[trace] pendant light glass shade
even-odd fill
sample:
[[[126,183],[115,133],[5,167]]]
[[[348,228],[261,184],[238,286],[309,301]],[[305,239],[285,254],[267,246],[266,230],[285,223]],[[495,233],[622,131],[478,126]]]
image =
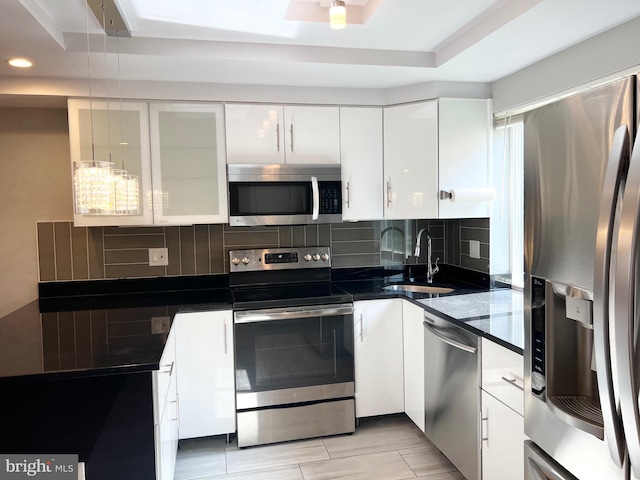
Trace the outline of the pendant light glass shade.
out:
[[[76,214],[97,214],[95,215],[108,214],[111,212],[114,199],[113,176],[114,164],[110,162],[98,161],[82,161],[80,162],[74,162],[73,183],[74,191],[74,202]]]
[[[330,29],[344,29],[346,26],[346,9],[345,2],[341,0],[333,0],[330,9]]]
[[[139,210],[139,186],[138,177],[133,175],[128,175],[125,170],[114,170],[114,208],[115,214],[126,215],[137,214]]]
[[[135,175],[128,175],[127,171],[115,169],[113,162],[90,161],[74,162],[74,172],[73,177],[75,213],[87,215],[135,215],[139,213],[139,178]]]

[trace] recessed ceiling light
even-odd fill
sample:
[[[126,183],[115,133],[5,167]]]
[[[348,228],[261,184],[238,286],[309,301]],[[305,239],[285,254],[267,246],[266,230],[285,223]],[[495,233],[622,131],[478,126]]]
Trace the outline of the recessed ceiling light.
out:
[[[21,68],[28,68],[32,66],[33,64],[30,60],[23,58],[14,58],[7,60],[7,62],[10,66]]]

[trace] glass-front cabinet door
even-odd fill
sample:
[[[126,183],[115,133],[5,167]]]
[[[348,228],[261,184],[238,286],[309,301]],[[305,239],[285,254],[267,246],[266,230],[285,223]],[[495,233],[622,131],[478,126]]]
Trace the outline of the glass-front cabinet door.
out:
[[[148,104],[144,102],[91,100],[87,99],[69,99],[68,104],[70,148],[74,212],[74,225],[81,226],[149,225],[153,223],[153,211],[151,203],[151,165],[150,161]]]
[[[224,112],[222,104],[170,103],[159,102],[149,103],[154,212],[154,224],[189,224],[224,223],[228,222],[224,122]]]

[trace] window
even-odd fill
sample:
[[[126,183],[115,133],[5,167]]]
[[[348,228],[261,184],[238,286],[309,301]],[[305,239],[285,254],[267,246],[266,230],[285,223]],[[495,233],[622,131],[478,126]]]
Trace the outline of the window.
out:
[[[523,149],[524,131],[522,119],[508,119],[494,130],[494,153],[493,183],[498,194],[493,206],[491,218],[491,272],[497,279],[510,283],[514,288],[524,288],[524,188],[523,167],[524,153]]]

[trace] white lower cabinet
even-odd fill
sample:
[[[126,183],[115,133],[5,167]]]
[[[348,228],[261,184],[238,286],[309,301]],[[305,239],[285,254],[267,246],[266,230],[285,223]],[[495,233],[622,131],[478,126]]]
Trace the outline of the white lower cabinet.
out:
[[[179,403],[179,439],[234,433],[236,429],[235,414],[235,387],[233,319],[231,310],[221,310],[184,313],[177,314],[174,321],[176,332],[176,355],[179,359],[177,378],[177,387]]]
[[[154,372],[152,379],[153,386],[155,438],[156,480],[173,480],[176,461],[178,442],[177,393],[176,370],[175,329],[173,327],[169,333],[159,365],[159,370]]]
[[[356,418],[404,412],[403,340],[402,319],[402,299],[383,299],[354,302],[354,345],[356,414]]]
[[[407,301],[403,301],[403,339],[404,347],[403,351],[404,357],[404,410],[408,417],[424,432],[425,428],[425,407],[424,344],[424,334],[423,330],[424,312],[423,308]]]
[[[524,418],[516,412],[483,390],[481,394],[482,402],[482,479],[487,480],[512,480],[524,478],[524,442],[525,438],[524,431]]]
[[[482,342],[482,388],[481,392],[482,414],[482,479],[487,480],[511,480],[524,478],[524,441],[526,437],[524,433],[524,404],[523,377],[524,369],[522,356],[483,337]]]

